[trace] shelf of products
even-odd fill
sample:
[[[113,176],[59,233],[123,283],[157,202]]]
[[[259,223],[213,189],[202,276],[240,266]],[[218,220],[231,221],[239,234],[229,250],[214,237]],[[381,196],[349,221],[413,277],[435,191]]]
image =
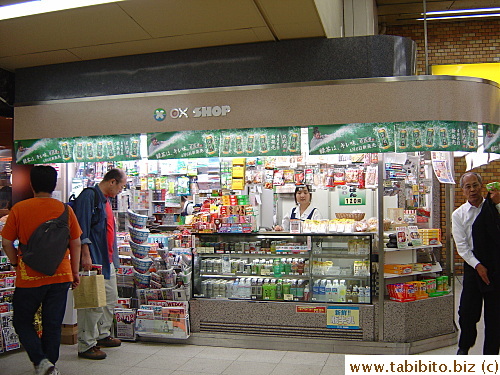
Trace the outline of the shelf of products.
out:
[[[370,233],[350,234],[305,234],[275,233],[241,234],[218,234],[198,233],[194,235],[194,298],[316,302],[345,303],[371,303],[370,257],[374,235]]]

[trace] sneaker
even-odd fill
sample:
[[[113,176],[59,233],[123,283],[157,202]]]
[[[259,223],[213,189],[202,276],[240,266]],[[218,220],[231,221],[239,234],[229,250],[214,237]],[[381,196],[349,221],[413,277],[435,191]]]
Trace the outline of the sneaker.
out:
[[[107,337],[103,339],[97,340],[97,344],[98,346],[109,347],[117,347],[121,345],[121,340],[110,336]]]
[[[48,359],[44,358],[39,364],[35,366],[35,375],[47,375],[51,374],[55,367]]]
[[[78,355],[79,357],[88,359],[97,360],[105,359],[107,355],[106,354],[106,353],[102,351],[95,346],[91,348],[84,352],[79,352]]]

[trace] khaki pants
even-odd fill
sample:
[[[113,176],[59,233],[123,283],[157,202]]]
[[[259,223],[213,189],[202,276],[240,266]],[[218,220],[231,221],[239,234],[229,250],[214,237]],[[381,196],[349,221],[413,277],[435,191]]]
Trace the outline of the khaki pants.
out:
[[[78,338],[78,352],[84,352],[97,345],[97,340],[105,338],[111,335],[114,314],[114,310],[118,297],[117,285],[115,268],[113,264],[110,264],[110,279],[105,281],[106,299],[107,305],[99,308],[77,309]]]

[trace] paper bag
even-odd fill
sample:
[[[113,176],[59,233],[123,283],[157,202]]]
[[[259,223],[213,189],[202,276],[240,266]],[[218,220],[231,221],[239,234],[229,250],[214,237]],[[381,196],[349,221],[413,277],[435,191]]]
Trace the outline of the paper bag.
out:
[[[81,276],[79,286],[73,290],[74,301],[75,309],[89,308],[93,308],[102,307],[106,305],[106,295],[103,275],[92,275],[88,276]]]

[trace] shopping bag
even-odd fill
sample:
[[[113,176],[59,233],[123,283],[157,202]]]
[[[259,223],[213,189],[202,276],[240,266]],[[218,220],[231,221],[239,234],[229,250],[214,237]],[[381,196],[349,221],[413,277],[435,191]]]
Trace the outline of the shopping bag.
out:
[[[76,309],[89,308],[93,308],[102,307],[106,305],[106,295],[103,275],[90,275],[86,276],[80,276],[80,284],[73,290],[74,302],[74,306]]]

